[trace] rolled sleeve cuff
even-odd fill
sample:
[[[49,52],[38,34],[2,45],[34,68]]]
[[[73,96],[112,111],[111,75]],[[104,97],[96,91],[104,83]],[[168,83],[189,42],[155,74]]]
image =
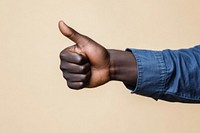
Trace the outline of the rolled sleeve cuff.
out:
[[[131,92],[137,94],[154,98],[156,100],[158,100],[160,96],[163,92],[165,87],[166,81],[166,76],[167,72],[166,70],[166,66],[164,62],[162,52],[160,51],[143,50],[133,49],[128,48],[126,51],[132,52],[132,53],[136,59],[137,63],[138,73],[137,83],[135,87],[124,83],[127,88],[133,91]]]

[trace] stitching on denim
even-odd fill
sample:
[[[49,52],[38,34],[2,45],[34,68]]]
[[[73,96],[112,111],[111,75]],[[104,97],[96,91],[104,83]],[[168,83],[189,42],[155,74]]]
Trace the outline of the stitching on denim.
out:
[[[138,69],[137,67],[138,71],[138,75],[137,84],[137,89],[136,87],[137,90],[135,91],[139,91],[141,89],[142,81],[142,73],[143,71],[142,62],[139,58],[136,52],[134,52],[135,57],[137,61],[137,63]]]
[[[158,97],[159,99],[161,95],[161,93],[162,95],[165,90],[164,89],[166,85],[166,76],[167,72],[166,65],[163,59],[163,57],[161,51],[159,52],[155,52],[155,56],[158,62],[158,66],[160,71],[159,70],[160,74],[160,78],[159,81],[160,81],[158,86],[160,86],[158,88],[160,93]]]

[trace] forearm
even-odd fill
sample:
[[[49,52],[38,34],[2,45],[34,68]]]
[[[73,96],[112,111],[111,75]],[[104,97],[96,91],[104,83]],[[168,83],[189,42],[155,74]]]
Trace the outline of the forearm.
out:
[[[132,86],[135,86],[137,81],[137,65],[136,60],[132,53],[127,51],[113,50],[108,50],[108,51],[110,55],[110,79],[113,80],[121,81]]]

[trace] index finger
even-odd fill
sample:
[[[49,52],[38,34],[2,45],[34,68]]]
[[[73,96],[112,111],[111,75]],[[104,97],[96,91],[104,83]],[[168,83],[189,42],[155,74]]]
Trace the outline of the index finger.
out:
[[[66,49],[64,49],[60,54],[60,59],[65,61],[68,62],[77,64],[81,65],[87,63],[85,62],[89,62],[88,61],[87,57],[83,56],[84,55],[79,54],[69,51]]]

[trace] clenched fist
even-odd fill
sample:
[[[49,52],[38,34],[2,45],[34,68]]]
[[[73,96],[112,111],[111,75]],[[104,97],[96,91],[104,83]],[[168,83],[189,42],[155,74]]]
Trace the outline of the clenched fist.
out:
[[[123,51],[115,50],[108,50],[90,38],[86,36],[79,33],[65,24],[62,20],[59,23],[59,28],[62,34],[69,39],[73,41],[75,45],[65,48],[60,54],[61,61],[60,68],[62,70],[64,78],[67,80],[67,84],[69,88],[76,89],[81,89],[85,87],[88,88],[96,87],[102,85],[111,80],[119,80],[134,85],[136,78],[133,72],[136,72],[136,64],[135,59],[131,53]],[[132,75],[130,75],[131,71]],[[131,76],[126,75],[128,74]]]

